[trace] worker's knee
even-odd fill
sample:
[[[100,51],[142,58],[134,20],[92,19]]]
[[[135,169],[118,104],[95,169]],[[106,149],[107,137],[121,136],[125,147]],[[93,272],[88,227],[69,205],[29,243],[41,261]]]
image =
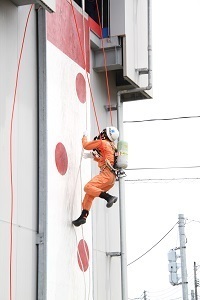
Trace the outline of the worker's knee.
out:
[[[84,187],[84,192],[88,194],[90,194],[87,192],[89,192],[91,187],[89,183],[87,183]]]

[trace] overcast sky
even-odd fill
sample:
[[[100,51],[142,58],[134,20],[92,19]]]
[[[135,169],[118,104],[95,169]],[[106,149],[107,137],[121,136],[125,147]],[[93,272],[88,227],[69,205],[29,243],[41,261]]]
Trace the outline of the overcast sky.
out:
[[[187,220],[185,227],[187,242],[186,246],[188,279],[189,284],[188,288],[189,294],[194,287],[193,282],[193,265],[194,261],[200,264],[200,207],[199,203],[200,197],[200,173],[200,141],[199,137],[200,117],[166,121],[146,121],[139,123],[124,123],[125,138],[129,141],[129,168],[138,169],[133,171],[127,171],[127,180],[134,180],[126,182],[127,234],[127,241],[128,263],[132,262],[154,245],[175,225],[173,230],[155,247],[147,254],[128,267],[129,291],[128,295],[130,299],[143,297],[143,291],[147,290],[147,299],[157,300],[172,299],[179,299],[182,295],[181,286],[176,287],[170,286],[169,279],[167,252],[171,249],[179,246],[179,234],[177,222],[179,214],[183,214]],[[124,120],[142,120],[183,117],[190,116],[200,116],[199,80],[200,60],[200,0],[194,0],[188,1],[184,0],[156,0],[152,2],[153,8],[152,16],[153,22],[153,100],[139,101],[126,104],[124,108]]]

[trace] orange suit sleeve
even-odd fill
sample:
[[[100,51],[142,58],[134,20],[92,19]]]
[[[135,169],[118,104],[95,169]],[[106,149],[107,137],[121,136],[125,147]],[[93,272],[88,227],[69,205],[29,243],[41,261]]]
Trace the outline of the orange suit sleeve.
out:
[[[85,135],[82,139],[82,145],[85,150],[92,150],[97,148],[101,149],[102,147],[102,140],[98,140],[88,141],[86,136]]]

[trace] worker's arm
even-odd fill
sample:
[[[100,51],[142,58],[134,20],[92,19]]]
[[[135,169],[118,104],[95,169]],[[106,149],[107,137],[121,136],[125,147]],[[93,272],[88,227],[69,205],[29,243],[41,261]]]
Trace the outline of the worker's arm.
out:
[[[86,136],[83,136],[82,141],[82,145],[85,150],[92,150],[97,148],[102,149],[103,147],[103,142],[102,140],[98,140],[88,141]]]

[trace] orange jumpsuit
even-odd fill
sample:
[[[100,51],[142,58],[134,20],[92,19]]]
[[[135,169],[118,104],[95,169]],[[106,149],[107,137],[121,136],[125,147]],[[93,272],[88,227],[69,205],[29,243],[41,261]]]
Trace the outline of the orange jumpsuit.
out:
[[[115,174],[111,172],[111,170],[107,167],[105,163],[105,159],[108,159],[112,166],[114,163],[114,155],[115,151],[112,146],[112,142],[110,142],[107,140],[101,140],[87,141],[87,137],[85,135],[82,139],[82,144],[84,149],[87,150],[91,150],[96,149],[100,150],[102,156],[98,158],[94,158],[94,160],[98,162],[98,166],[100,169],[100,173],[89,181],[85,186],[84,188],[85,194],[82,204],[83,209],[87,210],[89,211],[92,205],[92,201],[102,193],[100,192],[106,192],[113,187],[115,182],[116,178]]]

